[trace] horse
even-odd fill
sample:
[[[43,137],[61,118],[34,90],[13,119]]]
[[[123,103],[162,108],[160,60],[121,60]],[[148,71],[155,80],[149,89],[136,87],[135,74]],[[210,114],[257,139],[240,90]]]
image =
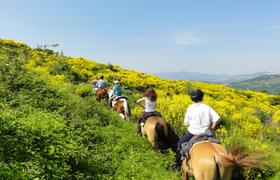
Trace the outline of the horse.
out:
[[[100,102],[102,99],[108,99],[108,94],[106,89],[98,88],[96,90],[96,100]]]
[[[151,144],[154,149],[159,150],[163,150],[169,148],[171,148],[174,153],[176,150],[177,142],[179,138],[178,137],[174,132],[171,127],[170,124],[165,121],[162,117],[156,116],[151,116],[145,121],[144,126],[141,126],[141,130],[142,134],[143,137],[147,137],[148,140]]]
[[[182,164],[181,170],[182,174],[184,180],[188,180],[188,174],[193,175],[196,180],[219,180],[217,179],[226,180],[231,180],[232,170],[233,166],[238,166],[242,167],[246,166],[253,167],[257,167],[258,161],[250,158],[248,154],[238,149],[230,149],[228,152],[222,145],[205,141],[203,141],[198,143],[194,144],[189,153],[190,155],[189,161],[185,159]]]
[[[112,105],[112,109],[118,112],[120,117],[123,119],[125,119],[129,120],[130,115],[130,113],[131,115],[130,110],[127,99],[123,97],[120,98],[116,100],[117,101],[113,100]],[[108,92],[109,97],[112,98],[113,96],[113,89],[110,89]],[[109,103],[111,103],[110,101],[109,99]]]

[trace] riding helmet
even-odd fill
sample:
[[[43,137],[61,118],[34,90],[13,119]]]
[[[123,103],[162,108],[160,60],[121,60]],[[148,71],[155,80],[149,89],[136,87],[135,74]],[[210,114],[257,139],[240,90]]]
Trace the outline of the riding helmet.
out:
[[[204,100],[203,99],[204,93],[199,89],[194,89],[196,90],[192,90],[190,93],[190,96],[192,100],[192,101],[197,102]]]

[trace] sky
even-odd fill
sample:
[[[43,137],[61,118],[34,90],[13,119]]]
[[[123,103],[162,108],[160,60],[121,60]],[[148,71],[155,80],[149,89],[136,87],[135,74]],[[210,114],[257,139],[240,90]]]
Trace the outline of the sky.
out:
[[[0,38],[11,39],[26,43],[32,47],[39,45],[59,43],[59,47],[53,50],[58,51],[63,51],[65,55],[84,58],[97,61],[105,64],[110,63],[125,68],[153,74],[158,72],[183,71],[217,74],[244,74],[265,71],[280,73],[280,0],[274,0],[195,0],[89,0],[23,0],[0,0]]]

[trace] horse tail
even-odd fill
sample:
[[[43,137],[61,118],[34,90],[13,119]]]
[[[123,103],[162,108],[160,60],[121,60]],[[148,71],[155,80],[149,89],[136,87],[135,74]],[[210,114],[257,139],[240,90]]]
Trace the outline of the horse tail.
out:
[[[109,97],[107,89],[103,89],[105,90],[103,91],[105,99],[109,99]]]
[[[215,159],[221,164],[225,165],[227,167],[235,165],[242,167],[258,167],[258,166],[260,163],[260,161],[251,158],[248,153],[246,153],[243,149],[235,148],[231,148],[233,149],[229,149],[226,154],[224,153],[219,153],[215,155]]]
[[[167,138],[168,146],[171,147],[172,151],[175,152],[176,152],[177,148],[177,143],[179,140],[179,138],[175,133],[170,124],[171,123],[167,123],[168,134]]]
[[[231,168],[232,166],[247,167],[258,167],[260,163],[260,161],[251,158],[244,150],[237,148],[227,150],[227,153],[225,153],[219,152],[214,155],[215,160],[217,164],[218,170],[217,172],[221,178],[222,179],[229,179],[222,176],[231,176],[231,172],[229,173],[227,173],[223,172],[227,169]]]
[[[131,115],[131,110],[129,104],[127,102],[128,114],[130,117]]]
[[[163,144],[163,143],[165,140],[167,136],[166,135],[167,131],[164,126],[164,125],[158,122],[157,121],[155,128],[155,130],[157,134],[158,139],[156,143],[156,149],[158,149],[162,148]]]
[[[125,100],[123,101],[124,113],[124,114],[126,118],[129,118],[130,113],[128,112],[130,111],[128,106],[128,102],[129,101]]]

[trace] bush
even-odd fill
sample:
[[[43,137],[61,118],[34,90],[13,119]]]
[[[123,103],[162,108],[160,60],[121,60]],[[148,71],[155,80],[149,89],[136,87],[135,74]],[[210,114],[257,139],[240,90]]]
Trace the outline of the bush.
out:
[[[280,105],[280,96],[276,96],[272,97],[269,99],[269,103],[274,106],[279,105]]]

